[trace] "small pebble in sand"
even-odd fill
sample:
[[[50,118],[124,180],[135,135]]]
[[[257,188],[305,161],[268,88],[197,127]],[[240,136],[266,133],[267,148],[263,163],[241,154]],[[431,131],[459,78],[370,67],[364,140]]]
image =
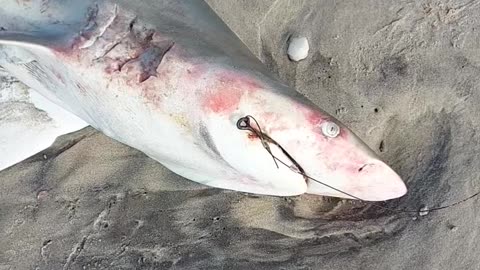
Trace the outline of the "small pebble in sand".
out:
[[[48,197],[48,191],[43,190],[39,192],[38,191],[37,198],[38,200],[42,200]]]
[[[452,224],[448,225],[448,229],[453,232],[457,231],[458,229],[458,227],[454,225],[450,225]]]
[[[46,161],[47,158],[47,155],[44,154],[43,157]]]
[[[308,41],[306,37],[298,37],[294,38],[290,38],[287,53],[288,55],[290,60],[295,61],[299,61],[305,59],[308,55],[309,50],[309,46]]]
[[[422,207],[419,212],[419,213],[420,216],[424,216],[428,214],[429,213],[428,209],[429,210],[426,206],[424,207]]]

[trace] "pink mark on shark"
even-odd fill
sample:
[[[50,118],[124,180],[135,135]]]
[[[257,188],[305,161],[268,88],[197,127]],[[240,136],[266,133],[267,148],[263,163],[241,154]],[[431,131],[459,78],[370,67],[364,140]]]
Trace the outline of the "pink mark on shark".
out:
[[[261,88],[260,84],[249,77],[232,71],[223,71],[216,75],[217,76],[217,80],[211,89],[207,89],[208,92],[204,100],[203,107],[208,111],[216,113],[230,113],[237,109],[242,97],[258,90]]]
[[[241,97],[243,93],[239,91],[228,91],[228,93],[216,92],[208,96],[204,105],[208,109],[213,112],[218,113],[226,113],[235,110],[240,101]]]

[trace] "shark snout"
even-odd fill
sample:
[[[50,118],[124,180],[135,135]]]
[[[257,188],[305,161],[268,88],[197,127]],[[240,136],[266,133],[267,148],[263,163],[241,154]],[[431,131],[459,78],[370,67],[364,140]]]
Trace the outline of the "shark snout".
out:
[[[351,194],[363,200],[374,201],[380,201],[398,198],[406,194],[407,188],[399,175],[385,163],[379,160],[372,160],[360,165],[357,170],[356,175],[351,181],[352,185],[347,188],[349,194]]]
[[[339,168],[335,171],[330,172],[330,177],[326,177],[322,182],[328,185],[313,181],[309,181],[306,193],[353,199],[360,199],[366,201],[383,201],[398,198],[406,194],[407,188],[399,175],[385,163],[379,160],[376,159],[361,163],[355,166],[343,169]]]

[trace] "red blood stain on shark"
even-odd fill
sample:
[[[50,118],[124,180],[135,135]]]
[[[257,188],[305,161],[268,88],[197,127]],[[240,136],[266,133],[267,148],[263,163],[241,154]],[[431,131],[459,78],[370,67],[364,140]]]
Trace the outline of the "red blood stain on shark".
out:
[[[210,92],[206,95],[203,107],[207,110],[216,113],[226,113],[233,112],[238,106],[242,97],[247,95],[260,89],[260,85],[252,79],[240,73],[236,73],[232,71],[223,71],[217,75],[218,80],[211,89],[206,90]]]

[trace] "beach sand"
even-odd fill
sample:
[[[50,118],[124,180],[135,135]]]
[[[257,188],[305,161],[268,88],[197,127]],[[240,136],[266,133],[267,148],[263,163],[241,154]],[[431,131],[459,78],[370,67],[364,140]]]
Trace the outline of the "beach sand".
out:
[[[387,212],[360,202],[306,195],[286,198],[254,195],[206,187],[177,176],[140,152],[110,139],[89,127],[80,131],[60,137],[52,147],[0,173],[0,269],[380,269],[480,269],[479,202],[476,198],[454,207],[420,216]],[[373,149],[406,181],[409,191],[406,196],[382,205],[398,209],[417,210],[426,204],[430,208],[461,200],[479,190],[480,103],[480,3],[476,1],[404,1],[390,0],[378,1],[208,0],[212,7],[263,62],[286,83],[292,86],[347,125]],[[291,62],[286,54],[289,37],[307,36],[310,49],[307,59]]]

